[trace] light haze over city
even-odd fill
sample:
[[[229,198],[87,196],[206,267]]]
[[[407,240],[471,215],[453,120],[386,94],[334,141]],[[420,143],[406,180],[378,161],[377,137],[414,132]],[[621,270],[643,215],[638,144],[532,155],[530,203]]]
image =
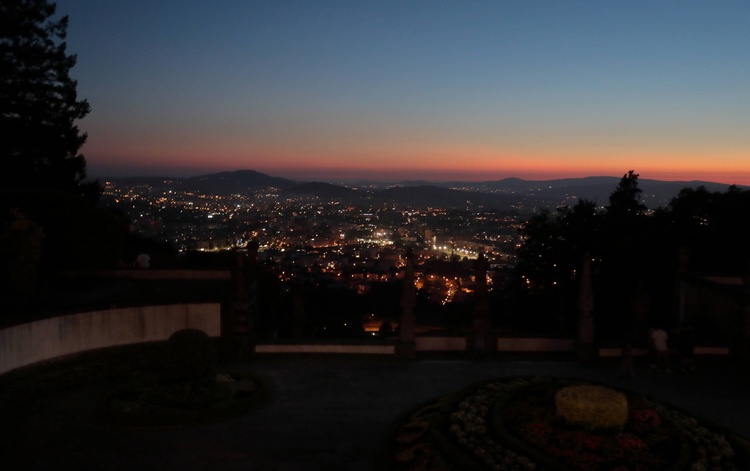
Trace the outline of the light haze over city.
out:
[[[57,15],[69,15],[68,50],[79,58],[72,72],[80,97],[88,100],[93,110],[79,125],[90,136],[83,150],[91,176],[157,175],[182,176],[247,168],[292,179],[359,179],[494,180],[509,177],[548,179],[597,175],[620,176],[632,168],[648,179],[711,181],[750,185],[750,28],[750,4],[745,2],[647,1],[238,1],[124,1],[60,0]]]

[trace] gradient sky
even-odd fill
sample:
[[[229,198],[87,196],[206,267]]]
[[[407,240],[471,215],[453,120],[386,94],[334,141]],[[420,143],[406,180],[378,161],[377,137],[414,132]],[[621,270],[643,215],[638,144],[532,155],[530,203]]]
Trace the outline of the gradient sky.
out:
[[[620,176],[632,168],[644,178],[750,183],[750,1],[590,0],[396,1],[172,0],[59,0],[58,14],[69,14],[68,49],[79,57],[72,74],[93,112],[79,124],[90,136],[83,149],[91,176],[146,175],[184,176],[224,170],[249,169],[300,180],[363,178],[494,180],[512,176],[535,179],[605,175]]]

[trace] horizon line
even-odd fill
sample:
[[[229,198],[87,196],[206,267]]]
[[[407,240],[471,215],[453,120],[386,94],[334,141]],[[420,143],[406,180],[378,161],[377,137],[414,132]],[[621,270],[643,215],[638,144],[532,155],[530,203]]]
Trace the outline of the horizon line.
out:
[[[493,179],[477,177],[435,178],[426,177],[404,178],[385,176],[343,176],[319,175],[306,178],[294,177],[298,172],[283,172],[276,173],[262,170],[250,169],[216,170],[205,169],[185,172],[171,170],[155,171],[146,173],[133,171],[129,173],[123,169],[119,171],[112,171],[88,172],[99,174],[90,178],[102,180],[110,180],[137,178],[155,178],[178,179],[192,178],[223,173],[254,172],[274,178],[278,178],[305,183],[321,182],[326,183],[338,182],[355,183],[393,183],[414,182],[437,183],[478,183],[495,182],[513,179],[530,182],[547,182],[565,180],[574,180],[598,178],[610,178],[619,179],[628,172],[626,171],[619,175],[596,174],[581,176],[568,176],[527,178],[515,176],[505,176]],[[654,181],[680,183],[707,183],[731,186],[749,187],[750,184],[736,183],[730,183],[726,181],[710,180],[698,178],[662,178],[646,177],[639,174],[639,181]]]

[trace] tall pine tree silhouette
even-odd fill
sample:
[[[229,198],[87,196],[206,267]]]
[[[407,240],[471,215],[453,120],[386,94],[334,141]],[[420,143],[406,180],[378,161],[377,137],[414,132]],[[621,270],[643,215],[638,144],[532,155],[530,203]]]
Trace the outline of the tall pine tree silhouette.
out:
[[[69,75],[76,62],[76,56],[66,52],[67,15],[55,20],[56,5],[45,0],[0,0],[0,157],[3,170],[0,174],[0,189],[15,188],[40,188],[58,190],[83,195],[95,201],[100,190],[97,182],[87,181],[86,160],[79,152],[87,136],[79,130],[76,122],[89,114],[90,107],[86,100],[79,100],[77,94],[77,82]]]

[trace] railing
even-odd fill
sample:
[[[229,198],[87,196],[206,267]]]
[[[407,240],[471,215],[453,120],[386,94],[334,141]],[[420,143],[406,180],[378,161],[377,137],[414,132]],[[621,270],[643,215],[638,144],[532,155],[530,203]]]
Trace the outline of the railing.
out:
[[[0,330],[0,374],[45,360],[94,349],[132,344],[166,340],[173,332],[188,328],[202,330],[212,337],[221,336],[221,305],[217,303],[186,303],[186,304],[152,305],[111,309],[65,315],[17,325]],[[398,337],[386,339],[356,340],[317,339],[261,340],[255,346],[255,354],[335,354],[394,355],[398,353]],[[571,338],[519,337],[498,337],[494,350],[501,353],[571,353],[575,351],[575,340]],[[425,335],[415,337],[415,351],[420,352],[471,352],[470,336]],[[699,355],[728,355],[731,351],[725,347],[695,347],[695,353]],[[603,358],[620,356],[621,348],[602,347],[598,349],[598,357]],[[647,355],[646,349],[635,349],[635,355]]]

